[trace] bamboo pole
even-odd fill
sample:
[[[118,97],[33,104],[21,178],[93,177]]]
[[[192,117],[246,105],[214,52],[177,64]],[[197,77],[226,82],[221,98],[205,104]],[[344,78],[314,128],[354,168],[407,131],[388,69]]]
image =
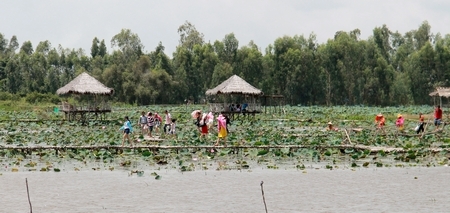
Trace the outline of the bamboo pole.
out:
[[[344,129],[345,133],[350,144],[352,144],[352,142],[348,133],[346,129]]]
[[[265,200],[264,192],[263,187],[263,183],[265,182],[261,181],[261,183],[260,183],[262,195],[263,201],[265,208],[265,212],[268,213],[267,206]]]
[[[30,208],[30,213],[32,213],[32,205],[30,200],[29,191],[27,177],[26,180],[26,185],[28,200]]]

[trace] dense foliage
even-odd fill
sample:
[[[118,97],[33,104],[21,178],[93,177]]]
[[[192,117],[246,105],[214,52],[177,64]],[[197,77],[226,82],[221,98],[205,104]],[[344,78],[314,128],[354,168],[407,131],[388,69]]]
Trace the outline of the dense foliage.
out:
[[[20,47],[16,35],[8,40],[0,32],[0,91],[23,96],[29,93],[53,93],[82,72],[89,73],[116,91],[114,98],[118,101],[141,105],[167,103],[180,103],[189,98],[197,102],[203,100],[206,90],[215,86],[235,73],[254,86],[262,89],[265,94],[280,94],[286,96],[286,104],[319,105],[381,105],[430,104],[428,94],[437,86],[449,86],[450,68],[450,35],[430,34],[431,26],[425,21],[416,29],[402,34],[392,31],[385,25],[373,28],[373,34],[366,40],[360,39],[359,28],[349,32],[340,31],[325,43],[319,44],[313,33],[308,36],[300,35],[279,37],[263,51],[253,42],[240,46],[238,40],[233,33],[228,34],[221,40],[213,42],[205,42],[203,34],[197,31],[193,24],[186,22],[178,28],[179,44],[171,57],[165,54],[163,44],[159,43],[153,51],[146,52],[139,36],[128,29],[123,29],[109,41],[113,49],[108,52],[106,42],[94,37],[89,56],[81,49],[67,49],[60,46],[52,47],[50,41],[42,41],[34,49],[31,41],[24,41]]]

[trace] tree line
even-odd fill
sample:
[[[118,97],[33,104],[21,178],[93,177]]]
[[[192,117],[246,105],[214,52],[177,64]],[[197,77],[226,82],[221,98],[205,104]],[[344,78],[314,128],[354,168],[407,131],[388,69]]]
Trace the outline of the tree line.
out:
[[[194,25],[187,21],[177,29],[179,36],[179,43],[171,57],[165,54],[161,41],[153,51],[146,52],[138,35],[129,29],[123,29],[110,40],[111,48],[109,52],[104,39],[93,38],[89,56],[83,49],[68,49],[61,46],[52,47],[50,41],[41,41],[34,49],[31,41],[26,41],[20,46],[16,35],[8,40],[0,32],[0,91],[20,95],[31,93],[54,93],[82,72],[86,72],[116,91],[113,100],[138,105],[180,103],[187,99],[198,101],[204,99],[206,90],[214,87],[234,74],[238,75],[267,94],[283,95],[287,104],[296,105],[374,105],[378,106],[420,104],[430,104],[429,93],[439,86],[449,86],[450,70],[450,35],[430,34],[431,25],[425,20],[418,28],[405,33],[393,32],[385,25],[373,28],[373,34],[366,40],[360,38],[360,30],[356,29],[349,32],[339,31],[324,43],[318,43],[314,32],[308,36],[300,35],[279,37],[263,50],[252,41],[245,45],[240,45],[234,33],[226,34],[222,40],[217,40],[213,43],[205,42],[203,34],[196,29]]]

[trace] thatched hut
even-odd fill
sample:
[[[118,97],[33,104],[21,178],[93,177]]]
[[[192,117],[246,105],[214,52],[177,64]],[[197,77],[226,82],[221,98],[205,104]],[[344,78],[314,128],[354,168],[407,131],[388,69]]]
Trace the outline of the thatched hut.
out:
[[[250,84],[238,76],[234,75],[229,78],[214,88],[210,89],[206,91],[206,95],[211,96],[218,95],[229,96],[231,100],[231,96],[235,95],[243,97],[244,102],[240,103],[228,103],[225,101],[222,103],[210,103],[210,111],[215,112],[226,112],[224,113],[240,112],[257,113],[261,112],[261,105],[258,100],[259,96],[263,95],[263,92]],[[237,109],[236,104],[242,107],[238,110],[232,108],[232,104]]]
[[[59,95],[93,96],[91,98],[87,98],[88,102],[84,103],[70,104],[64,101],[61,105],[60,111],[65,112],[66,116],[70,120],[78,119],[85,120],[89,113],[93,113],[95,117],[103,115],[107,112],[111,112],[111,108],[107,101],[103,98],[106,96],[110,96],[114,94],[114,89],[107,87],[96,79],[85,72],[84,72],[64,86],[58,89],[56,93]]]
[[[58,89],[56,92],[58,95],[73,94],[77,94],[100,95],[112,95],[115,91],[111,88],[107,87],[96,79],[85,72],[83,72],[83,73],[79,75],[74,79],[64,86]]]
[[[447,98],[449,98],[450,96],[450,87],[438,87],[432,92],[428,94],[433,97],[434,101],[434,105],[443,105],[442,102],[442,97]],[[438,100],[435,99],[438,98]]]

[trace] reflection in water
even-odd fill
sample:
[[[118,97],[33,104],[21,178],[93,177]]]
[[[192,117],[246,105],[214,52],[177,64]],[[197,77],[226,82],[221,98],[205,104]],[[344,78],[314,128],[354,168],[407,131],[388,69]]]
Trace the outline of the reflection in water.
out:
[[[130,176],[128,171],[76,171],[46,172],[4,172],[0,177],[0,189],[3,195],[1,199],[0,212],[29,212],[24,178],[28,178],[31,200],[34,212],[265,212],[259,182],[264,181],[265,198],[269,212],[441,212],[447,212],[450,205],[449,191],[450,167],[424,168],[365,168],[328,170],[324,169],[310,169],[300,170],[286,169],[270,170],[259,167],[252,170],[228,170],[224,171],[208,170],[200,170],[182,173],[176,170],[145,170],[141,178],[134,174]],[[163,178],[157,180],[150,174],[155,172]]]

